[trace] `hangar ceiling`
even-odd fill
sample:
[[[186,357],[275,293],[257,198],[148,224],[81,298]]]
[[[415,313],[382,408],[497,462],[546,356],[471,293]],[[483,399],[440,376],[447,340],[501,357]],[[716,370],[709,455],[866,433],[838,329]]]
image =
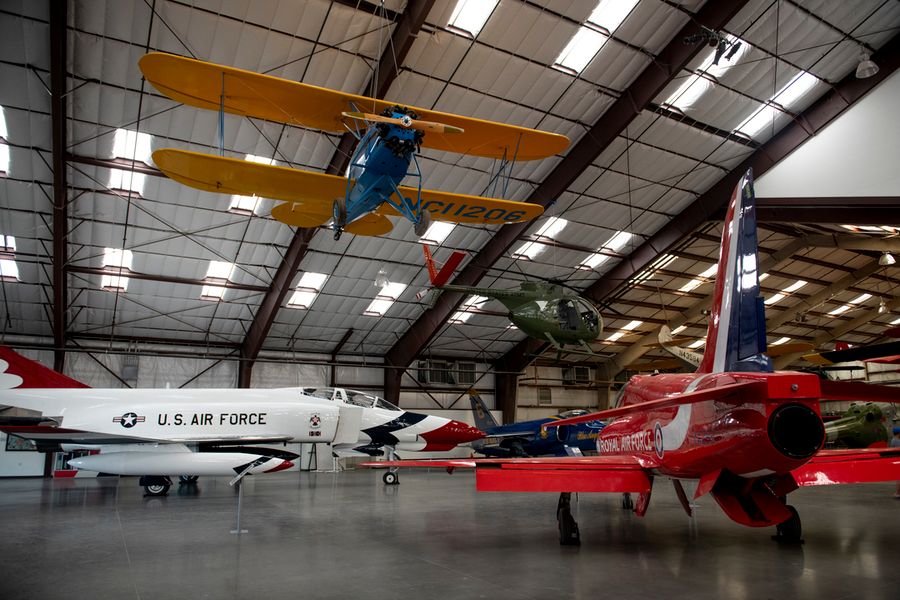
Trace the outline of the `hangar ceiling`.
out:
[[[456,2],[270,1],[247,2],[158,0],[22,2],[0,4],[0,93],[9,163],[0,179],[0,234],[16,239],[5,251],[18,273],[3,271],[3,339],[53,344],[56,349],[156,343],[198,346],[198,352],[255,356],[261,351],[382,357],[401,367],[418,356],[462,356],[519,369],[544,347],[527,342],[492,303],[452,319],[465,298],[449,293],[431,310],[415,297],[428,283],[418,239],[404,220],[382,239],[348,235],[335,242],[327,231],[295,230],[270,218],[271,200],[246,201],[193,190],[162,177],[142,152],[146,134],[151,148],[172,147],[266,160],[297,168],[343,173],[349,148],[347,137],[230,115],[194,109],[168,100],[143,81],[136,61],[148,50],[164,51],[398,102],[568,134],[573,144],[560,157],[516,164],[506,197],[545,204],[545,216],[524,227],[457,226],[434,245],[439,261],[456,248],[470,253],[458,279],[504,289],[530,278],[561,278],[599,301],[608,328],[594,358],[569,357],[607,364],[611,375],[653,349],[634,345],[666,323],[702,336],[709,278],[696,278],[716,262],[718,228],[715,210],[744,164],[779,160],[788,146],[814,134],[897,67],[900,2],[865,0],[849,3],[791,0],[719,2],[640,0],[619,16],[596,0],[501,0],[478,33],[449,26]],[[896,202],[885,199],[877,212],[885,222],[831,222],[773,205],[760,233],[768,298],[801,280],[807,282],[770,306],[770,338],[825,344],[838,337],[851,342],[874,342],[895,319],[897,274],[877,264],[881,248],[897,242]],[[422,150],[423,186],[458,193],[482,194],[489,184],[490,160]],[[571,39],[585,28],[602,45],[582,69],[557,64]],[[734,51],[712,66],[714,48],[683,40],[705,26],[724,35]],[[394,302],[380,315],[370,307],[384,278],[407,287],[386,292]],[[852,77],[862,53],[871,53],[882,70],[872,79]],[[876,244],[857,249],[839,241],[851,237]],[[235,265],[224,275],[210,271],[212,261]],[[514,257],[530,241],[533,258]]]

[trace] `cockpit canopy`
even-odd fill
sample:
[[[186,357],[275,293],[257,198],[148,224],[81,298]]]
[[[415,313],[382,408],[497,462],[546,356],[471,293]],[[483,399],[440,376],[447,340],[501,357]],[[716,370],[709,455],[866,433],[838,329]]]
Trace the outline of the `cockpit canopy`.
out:
[[[558,414],[561,419],[565,419],[573,417],[581,416],[589,413],[589,411],[582,409],[574,409],[570,410],[564,411]]]
[[[304,392],[313,396],[330,400],[336,400],[365,408],[378,408],[393,411],[401,411],[400,408],[381,398],[365,392],[341,388],[324,387],[320,388],[303,388]]]

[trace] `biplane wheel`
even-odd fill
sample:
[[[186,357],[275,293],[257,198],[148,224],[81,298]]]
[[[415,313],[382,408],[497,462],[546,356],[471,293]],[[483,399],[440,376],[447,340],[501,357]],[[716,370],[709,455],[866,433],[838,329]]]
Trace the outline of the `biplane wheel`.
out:
[[[389,471],[383,474],[383,482],[387,485],[398,485],[399,481],[398,475],[393,472]]]
[[[199,477],[195,475],[180,475],[179,478],[179,484],[193,484],[197,482]]]
[[[165,496],[169,490],[170,486],[165,484],[152,484],[144,486],[145,494],[147,496]]]
[[[342,197],[334,200],[333,205],[333,220],[334,240],[336,241],[340,239],[346,219],[346,199]]]
[[[418,222],[414,224],[414,231],[417,236],[422,237],[426,232],[430,226],[432,220],[430,211],[426,210],[422,210]]]

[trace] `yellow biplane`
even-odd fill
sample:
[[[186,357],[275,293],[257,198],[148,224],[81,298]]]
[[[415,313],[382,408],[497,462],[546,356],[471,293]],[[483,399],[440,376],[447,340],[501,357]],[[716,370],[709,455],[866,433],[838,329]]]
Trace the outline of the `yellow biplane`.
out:
[[[531,220],[543,212],[541,205],[422,189],[416,151],[421,147],[498,159],[500,166],[494,179],[507,177],[516,160],[533,160],[557,154],[568,147],[569,139],[561,135],[397,104],[164,53],[149,53],[138,61],[146,80],[169,98],[192,106],[332,132],[352,131],[359,140],[346,177],[259,164],[226,157],[172,149],[155,150],[153,160],[168,177],[194,188],[227,194],[252,195],[287,201],[273,208],[273,217],[292,226],[317,227],[331,220],[335,240],[344,232],[374,236],[389,233],[393,226],[388,216],[400,214],[413,223],[416,234],[422,236],[433,220],[467,223],[502,224]],[[407,176],[416,179],[416,187],[399,185]]]

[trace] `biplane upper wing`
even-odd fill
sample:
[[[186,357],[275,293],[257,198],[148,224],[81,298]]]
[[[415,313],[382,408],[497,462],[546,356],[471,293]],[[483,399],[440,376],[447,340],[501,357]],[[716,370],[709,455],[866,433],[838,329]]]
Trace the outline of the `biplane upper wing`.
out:
[[[196,107],[263,119],[333,132],[344,132],[346,128],[342,111],[364,111],[379,113],[397,103],[338,91],[235,68],[164,53],[152,52],[142,57],[138,63],[145,77],[157,90],[176,101]],[[448,135],[426,135],[422,145],[433,149],[486,157],[531,160],[548,157],[563,151],[570,144],[567,136],[410,106],[421,119],[439,122],[463,129],[463,133]]]
[[[242,195],[255,195],[289,202],[274,208],[272,213],[275,218],[293,226],[312,227],[326,223],[332,217],[332,202],[346,193],[347,178],[284,167],[260,164],[238,159],[174,149],[161,149],[153,153],[153,161],[168,177],[185,185],[206,191]],[[422,189],[421,198],[435,220],[466,223],[503,224],[533,219],[543,212],[541,205]],[[352,233],[375,236],[383,232],[383,220],[371,217],[372,227],[346,228]],[[384,203],[376,212],[378,216],[400,214]],[[418,190],[400,185],[400,191],[409,198],[415,198]]]

